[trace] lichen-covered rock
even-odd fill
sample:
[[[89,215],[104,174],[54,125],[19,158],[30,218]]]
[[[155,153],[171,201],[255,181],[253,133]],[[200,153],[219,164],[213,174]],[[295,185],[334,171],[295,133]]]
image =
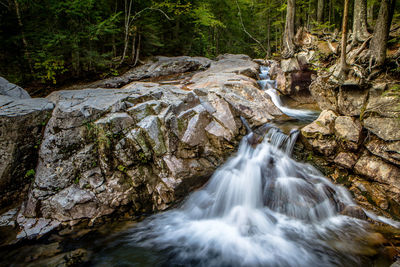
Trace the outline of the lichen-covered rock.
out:
[[[27,203],[21,214],[27,218],[41,216],[47,220],[58,222],[77,221],[84,219],[94,221],[99,217],[123,210],[129,210],[135,214],[166,209],[178,199],[186,195],[191,189],[201,185],[235,148],[246,130],[240,117],[246,118],[252,126],[259,126],[283,114],[275,107],[267,94],[259,89],[255,80],[259,66],[246,55],[225,55],[212,62],[208,70],[196,73],[190,80],[182,81],[174,85],[150,82],[134,82],[121,89],[91,89],[54,92],[48,98],[55,102],[56,106],[46,128],[40,150],[34,185],[32,186]],[[173,67],[165,65],[166,70]]]
[[[312,82],[309,88],[311,94],[313,98],[317,103],[320,109],[323,110],[329,110],[338,111],[338,100],[337,96],[338,86],[335,84],[330,83],[327,77],[319,76]]]
[[[54,105],[46,99],[38,99],[24,98],[26,99],[14,98],[0,95],[0,208],[10,205],[14,205],[22,201],[29,185],[34,176],[38,155],[38,150],[42,137],[42,130],[46,124]]]
[[[391,118],[376,116],[371,116],[363,120],[363,123],[364,127],[382,139],[386,141],[400,141],[400,119],[398,118]]]
[[[363,88],[359,86],[350,86],[342,85],[339,89],[337,100],[339,114],[340,113],[347,116],[360,116],[360,115],[365,107],[368,94],[368,90]]]
[[[361,141],[361,137],[362,127],[360,123],[357,119],[347,116],[340,116],[336,118],[335,123],[335,127],[334,125],[336,137],[338,137],[341,143],[345,149],[349,149],[356,150],[358,147]]]
[[[343,167],[350,169],[356,164],[357,160],[357,155],[353,153],[341,152],[335,157],[334,162],[337,164]]]
[[[371,89],[368,103],[364,112],[362,122],[364,127],[385,141],[400,141],[400,120],[400,95],[399,91],[395,85],[379,84]]]
[[[400,141],[388,142],[386,142],[378,138],[372,136],[371,140],[366,143],[365,146],[371,153],[384,159],[399,166],[400,166]]]

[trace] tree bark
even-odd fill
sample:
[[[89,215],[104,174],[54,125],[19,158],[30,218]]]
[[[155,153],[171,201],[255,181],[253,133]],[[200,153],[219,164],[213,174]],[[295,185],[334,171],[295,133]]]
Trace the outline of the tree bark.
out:
[[[371,40],[370,48],[372,55],[372,61],[375,61],[375,66],[381,66],[384,64],[386,57],[387,42],[388,40],[390,27],[395,7],[396,0],[382,0],[381,3],[377,20],[374,31],[373,37]]]
[[[374,18],[374,3],[373,1],[367,9],[367,21],[370,26],[373,24]]]
[[[367,0],[355,0],[354,2],[354,6],[353,27],[353,36],[352,41],[355,42],[364,42],[369,37],[369,33],[367,27]]]
[[[295,29],[295,0],[288,0],[287,7],[286,20],[284,33],[283,40],[283,48],[282,57],[284,58],[288,58],[293,56],[295,51],[294,39]]]
[[[317,7],[317,21],[321,23],[323,22],[324,6],[324,0],[318,0]]]
[[[23,29],[23,25],[20,11],[18,1],[16,0],[14,0],[15,9],[19,26],[21,30],[21,35],[24,48],[24,53],[26,58],[28,62],[29,67],[32,74],[34,73],[33,69],[32,62],[28,48],[28,44],[27,40],[25,36],[25,33]]]
[[[270,35],[270,23],[271,25],[270,18],[270,14],[271,13],[267,12],[267,57],[270,57],[271,56],[271,52]],[[270,8],[270,0],[267,0],[267,7],[269,11]]]
[[[124,62],[126,55],[129,42],[129,32],[131,21],[131,14],[132,0],[130,0],[129,5],[129,7],[127,1],[128,0],[125,0],[124,3],[125,4],[124,9],[124,46],[123,53],[121,57],[121,59],[118,65],[119,66]]]
[[[349,0],[345,0],[344,5],[344,9],[342,27],[342,33],[341,50],[340,67],[341,73],[346,72],[348,68],[348,66],[346,60],[346,54],[347,38],[348,26],[347,28],[348,20],[348,14]]]

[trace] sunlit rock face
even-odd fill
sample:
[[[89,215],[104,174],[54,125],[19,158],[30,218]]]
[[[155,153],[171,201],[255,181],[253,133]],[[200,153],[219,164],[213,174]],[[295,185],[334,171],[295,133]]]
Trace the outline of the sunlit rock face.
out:
[[[192,189],[202,185],[236,148],[240,139],[247,133],[240,117],[245,118],[251,126],[259,126],[283,115],[272,102],[269,95],[258,87],[256,80],[260,66],[244,55],[224,55],[213,61],[196,58],[196,62],[208,62],[210,66],[207,70],[165,82],[135,82],[125,85],[123,89],[106,89],[102,88],[54,92],[46,98],[55,103],[55,108],[44,132],[44,136],[40,146],[39,159],[34,182],[22,214],[26,217],[39,217],[62,222],[89,219],[93,221],[100,217],[118,211],[128,211],[138,214],[166,209],[177,200],[182,198]],[[163,58],[164,69],[172,68],[174,64],[182,65],[182,58]],[[191,62],[195,59],[187,58]]]

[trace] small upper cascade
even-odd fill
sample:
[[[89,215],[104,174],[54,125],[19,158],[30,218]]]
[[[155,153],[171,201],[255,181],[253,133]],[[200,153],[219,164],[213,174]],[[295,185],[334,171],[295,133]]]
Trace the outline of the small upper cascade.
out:
[[[301,121],[310,121],[310,122],[314,120],[318,117],[318,113],[308,110],[294,109],[286,107],[282,102],[279,95],[277,89],[276,91],[277,84],[275,80],[271,80],[269,74],[270,68],[266,66],[261,66],[259,75],[260,79],[258,82],[261,88],[267,92],[271,98],[272,102],[285,114],[293,118],[297,119]]]

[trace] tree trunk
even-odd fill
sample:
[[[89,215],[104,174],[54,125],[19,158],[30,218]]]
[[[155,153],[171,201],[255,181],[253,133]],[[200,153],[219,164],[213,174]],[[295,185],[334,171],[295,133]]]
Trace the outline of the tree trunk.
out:
[[[28,62],[29,67],[32,74],[34,73],[32,65],[32,63],[30,55],[28,48],[28,43],[26,39],[24,30],[23,29],[23,25],[20,11],[18,1],[16,0],[14,0],[15,9],[19,26],[21,30],[21,32],[22,40],[24,48],[24,53],[26,58]]]
[[[136,47],[136,51],[135,56],[136,57],[134,62],[134,66],[136,66],[139,60],[140,53],[141,39],[141,35],[139,31],[138,36],[138,43]]]
[[[127,1],[128,0],[125,0],[125,4],[124,21],[124,46],[123,53],[121,57],[121,59],[118,65],[120,65],[124,62],[126,55],[129,42],[129,34],[131,19],[131,14],[132,0],[130,0],[129,5],[129,7]]]
[[[386,57],[387,42],[388,40],[389,32],[394,10],[395,8],[395,4],[396,0],[382,0],[378,16],[370,46],[370,49],[372,53],[372,59],[375,63],[375,66],[381,66],[384,64]]]
[[[271,56],[271,52],[270,37],[270,14],[271,13],[267,12],[267,57],[270,57]],[[267,7],[269,11],[270,8],[270,0],[267,0]]]
[[[324,0],[318,0],[317,7],[317,21],[321,23],[323,23],[324,7]]]
[[[295,0],[288,0],[286,18],[285,29],[283,39],[283,48],[282,57],[284,58],[288,58],[293,56],[295,51],[294,39],[295,29],[294,22],[295,24]]]
[[[367,9],[367,20],[369,21],[367,21],[370,26],[373,24],[374,18],[374,3],[373,1]]]
[[[134,63],[136,54],[136,40],[137,32],[135,32],[133,36],[132,42],[131,55],[130,63]]]
[[[348,20],[348,14],[349,0],[345,0],[344,5],[344,9],[342,27],[342,33],[341,50],[340,67],[341,73],[345,73],[346,72],[348,68],[346,60],[346,54],[347,38],[348,26],[347,28]]]
[[[367,0],[355,0],[354,5],[353,27],[353,42],[364,42],[369,37],[369,33],[367,29]]]

